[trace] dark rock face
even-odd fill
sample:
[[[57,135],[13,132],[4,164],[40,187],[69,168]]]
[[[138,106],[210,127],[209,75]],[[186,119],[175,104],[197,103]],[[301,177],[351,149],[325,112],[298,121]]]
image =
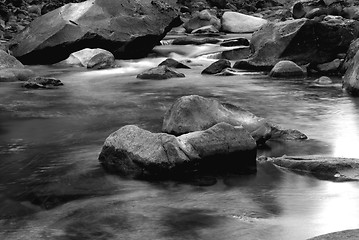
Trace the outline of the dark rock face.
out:
[[[269,74],[270,77],[277,78],[283,78],[296,77],[301,78],[305,77],[305,73],[302,68],[298,66],[298,65],[291,61],[288,61],[284,60],[286,61],[281,61],[276,64],[273,68]]]
[[[348,20],[343,24],[335,24],[323,22],[318,22],[306,19],[299,19],[297,20],[290,20],[283,22],[273,23],[269,23],[264,26],[258,31],[254,33],[251,40],[252,56],[245,60],[235,64],[234,68],[259,69],[268,69],[272,67],[280,60],[289,60],[301,65],[310,63],[317,64],[329,62],[335,59],[339,53],[347,52],[350,44],[358,35],[358,22],[354,21]]]
[[[233,40],[227,41],[225,41],[220,44],[222,46],[228,47],[237,46],[249,46],[249,42],[248,39],[244,38],[238,38]]]
[[[349,66],[343,78],[343,88],[350,94],[354,96],[359,96],[359,82],[358,78],[359,70],[359,50],[355,55],[352,62]]]
[[[160,80],[172,78],[181,78],[186,76],[182,73],[180,73],[164,65],[162,66],[161,66],[149,69],[142,73],[137,75],[137,78],[143,79],[147,79]]]
[[[152,133],[132,125],[125,126],[110,135],[106,140],[99,157],[100,162],[106,170],[117,173],[123,176],[135,178],[185,178],[201,172],[209,173],[228,172],[235,173],[256,172],[256,145],[254,140],[247,131],[240,127],[234,127],[225,123],[220,123],[204,131],[195,132],[177,137],[163,133]]]
[[[31,79],[24,83],[23,83],[22,87],[27,88],[35,89],[44,88],[44,89],[53,88],[58,86],[62,86],[63,84],[61,81],[55,78],[41,77],[35,77]]]
[[[201,74],[216,74],[221,72],[225,69],[227,68],[231,68],[231,64],[229,60],[223,59],[221,59],[213,63],[209,66],[203,70]]]
[[[294,4],[293,9],[293,17],[294,19],[298,19],[303,18],[306,14],[306,12],[302,3],[300,2],[298,2]]]
[[[262,161],[267,161],[271,162],[277,166],[300,172],[308,173],[318,177],[322,179],[339,181],[352,180],[359,181],[359,176],[358,172],[359,168],[359,159],[353,159],[337,158],[321,156],[299,156],[297,157],[285,156],[277,158],[273,158],[259,159]]]
[[[177,38],[171,43],[174,45],[191,45],[189,44],[196,45],[200,45],[209,43],[210,44],[215,44],[221,41],[215,38],[204,38],[186,37],[179,37],[181,38]]]
[[[175,60],[176,59],[169,58],[165,60],[158,65],[160,66],[164,66],[162,65],[172,68],[179,68],[190,69],[190,67],[182,63]]]
[[[225,122],[234,126],[243,126],[252,136],[258,143],[264,142],[271,137],[271,127],[264,118],[260,118],[249,112],[237,106],[227,103],[221,103],[214,99],[210,99],[195,95],[185,96],[178,99],[165,114],[161,131],[172,134],[179,135],[191,132],[204,130],[209,128],[220,122]]]
[[[26,64],[46,64],[55,63],[67,58],[69,54],[78,50],[85,48],[103,48],[113,53],[116,58],[138,58],[146,56],[149,52],[165,35],[171,28],[180,24],[181,22],[177,16],[177,11],[165,2],[158,0],[129,1],[123,0],[89,0],[85,2],[69,4],[46,14],[36,19],[23,31],[15,37],[10,48],[14,55],[22,62]]]

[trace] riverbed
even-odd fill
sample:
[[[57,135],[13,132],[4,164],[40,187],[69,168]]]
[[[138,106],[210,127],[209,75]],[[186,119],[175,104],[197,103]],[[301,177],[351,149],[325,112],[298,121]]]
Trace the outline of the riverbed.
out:
[[[166,56],[159,56],[138,60],[118,61],[120,68],[94,71],[81,68],[63,68],[47,66],[30,66],[38,75],[58,77],[65,85],[57,89],[39,90],[28,90],[20,87],[21,83],[0,83],[0,239],[227,239],[263,239],[267,240],[303,239],[334,231],[359,228],[359,182],[333,182],[320,180],[308,175],[300,175],[266,164],[259,164],[257,174],[219,178],[215,184],[206,186],[171,181],[153,182],[130,180],[106,173],[101,167],[97,159],[103,143],[109,134],[127,124],[134,124],[154,132],[160,132],[164,113],[178,97],[194,94],[212,98],[238,105],[285,128],[298,129],[309,137],[308,141],[272,142],[258,150],[258,156],[307,155],[319,155],[359,158],[359,99],[348,96],[340,87],[341,79],[333,78],[335,84],[329,87],[313,88],[309,86],[315,78],[299,79],[270,79],[265,73],[244,71],[237,75],[224,77],[203,75],[199,73],[214,60],[204,56],[189,56],[187,52],[167,53],[179,60],[186,60],[191,69],[180,69],[187,77],[164,80],[143,80],[135,78],[137,74],[161,62]]]

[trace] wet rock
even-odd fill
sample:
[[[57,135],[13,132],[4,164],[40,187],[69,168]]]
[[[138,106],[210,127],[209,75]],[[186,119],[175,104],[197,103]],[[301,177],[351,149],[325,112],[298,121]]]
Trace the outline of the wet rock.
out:
[[[271,134],[271,140],[289,141],[294,140],[305,140],[309,138],[303,133],[298,130],[294,129],[283,129],[279,126],[272,124],[271,125],[271,129],[272,127]]]
[[[337,240],[335,239],[355,240],[358,238],[359,234],[359,229],[351,229],[353,230],[348,230],[336,232],[325,234],[312,238],[306,240]]]
[[[219,33],[219,30],[212,25],[208,25],[210,26],[205,26],[194,30],[190,33],[194,34],[208,34]]]
[[[133,125],[128,125],[121,128],[109,136],[105,142],[99,157],[99,161],[105,169],[111,172],[115,172],[123,176],[135,178],[183,178],[190,177],[201,172],[209,173],[228,172],[235,173],[252,172],[256,172],[256,145],[254,140],[246,130],[242,127],[237,127],[224,123],[220,123],[204,131],[199,131],[187,134],[177,137],[164,133],[152,133]]]
[[[40,89],[38,88],[46,89],[62,86],[63,84],[59,79],[47,77],[35,77],[31,79],[24,83],[23,83],[22,87],[26,88],[35,89]]]
[[[221,22],[222,20],[222,28],[224,32],[237,33],[246,33],[253,32],[257,30],[263,25],[267,23],[267,20],[260,18],[247,15],[236,12],[225,12],[222,17]]]
[[[343,78],[343,88],[350,94],[354,96],[359,96],[359,82],[358,78],[359,70],[359,50],[355,55],[352,62],[348,68]]]
[[[240,67],[244,68],[263,69],[273,67],[279,60],[290,60],[300,65],[304,65],[309,63],[318,64],[329,62],[334,60],[338,54],[347,51],[352,40],[356,39],[358,35],[358,22],[350,21],[346,21],[345,24],[328,24],[306,19],[301,19],[284,21],[286,22],[269,23],[253,34],[251,41],[251,48],[254,55],[247,59],[235,64],[235,68]]]
[[[0,82],[25,81],[34,76],[35,75],[33,71],[29,69],[26,69],[22,63],[20,62],[14,57],[8,54],[4,51],[0,49]]]
[[[209,43],[210,44],[215,44],[221,41],[216,38],[208,38],[210,37],[205,38],[187,37],[179,37],[181,38],[177,38],[171,43],[174,45],[200,45]]]
[[[231,62],[225,59],[221,59],[213,63],[206,68],[200,73],[203,74],[216,74],[221,72],[225,69],[227,68],[231,68]]]
[[[112,60],[112,64],[114,64],[114,57],[112,53],[106,50],[98,48],[90,49],[92,48],[86,48],[79,51],[70,54],[70,56],[66,59],[65,60],[58,63],[56,64],[59,65],[74,66],[87,67],[90,60],[101,53],[104,58],[101,57],[97,58],[98,61],[104,60],[104,63],[110,59]],[[95,65],[96,63],[94,62],[96,59],[93,59],[91,65]],[[98,62],[99,65],[101,63],[99,62]]]
[[[52,64],[64,60],[73,52],[86,48],[101,48],[112,52],[116,58],[122,58],[124,59],[145,57],[159,42],[171,28],[181,24],[177,11],[171,5],[159,0],[130,1],[124,0],[90,0],[80,3],[71,3],[46,14],[36,19],[23,31],[14,38],[11,44],[10,49],[15,57],[25,64]]]
[[[344,61],[340,59],[336,59],[332,61],[327,63],[319,64],[315,67],[317,68],[314,69],[323,74],[334,74],[338,73],[339,69],[343,62]]]
[[[298,2],[294,4],[292,10],[292,14],[294,19],[298,19],[303,18],[306,14],[306,12],[304,6],[302,2]]]
[[[211,10],[205,9],[207,10],[203,10],[200,12],[195,13],[193,17],[189,21],[185,22],[184,27],[186,30],[186,32],[190,33],[194,30],[202,27],[211,25],[217,29],[218,31],[221,27],[221,23],[219,19],[217,18],[215,13],[210,11]]]
[[[144,72],[137,75],[137,78],[143,79],[147,79],[160,80],[172,78],[182,78],[186,76],[182,73],[180,73],[164,65],[163,66],[159,66],[154,68],[149,69]]]
[[[340,85],[338,84],[334,84],[332,80],[329,77],[325,76],[321,76],[321,77],[313,81],[309,86],[309,87],[314,88],[332,87],[340,87]]]
[[[112,53],[108,52],[103,52],[95,55],[89,60],[86,67],[89,69],[106,69],[115,67],[116,63],[115,64],[115,59]]]
[[[176,61],[176,60],[171,58],[167,58],[167,59],[160,63],[158,66],[164,66],[162,65],[172,68],[179,68],[190,69],[190,67],[180,62]]]
[[[359,168],[359,159],[342,158],[338,158],[322,156],[284,156],[277,158],[268,158],[264,160],[272,163],[280,167],[289,169],[295,171],[311,174],[321,179],[327,180],[342,181],[350,180],[357,181],[359,180],[359,176],[358,172]]]
[[[296,77],[301,78],[305,77],[305,73],[303,69],[293,62],[292,61],[288,61],[284,60],[286,61],[281,61],[276,64],[271,71],[270,70],[269,76],[275,78],[285,78]]]
[[[355,54],[359,51],[359,39],[355,39],[350,45],[346,55],[340,71],[344,74],[347,70],[349,67],[349,66],[353,65],[354,59]]]
[[[237,106],[227,103],[222,103],[216,100],[195,95],[188,96],[185,96],[178,99],[176,101],[166,113],[163,120],[162,131],[171,134],[179,135],[191,132],[204,130],[209,128],[220,122],[225,122],[235,126],[242,126],[251,133],[252,137],[259,143],[265,142],[271,135],[271,127],[264,118],[260,118],[249,112]]]
[[[244,59],[248,58],[251,54],[250,49],[249,47],[239,47],[234,49],[228,50],[224,50],[221,55],[221,58],[229,60],[236,60]]]

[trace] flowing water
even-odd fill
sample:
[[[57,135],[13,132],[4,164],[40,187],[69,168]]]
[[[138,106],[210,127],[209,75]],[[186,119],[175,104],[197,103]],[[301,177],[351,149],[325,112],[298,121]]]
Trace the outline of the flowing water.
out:
[[[340,79],[335,79],[337,84],[326,88],[309,88],[312,79],[300,80],[296,79],[274,80],[261,73],[242,72],[234,77],[201,76],[200,72],[214,60],[199,56],[198,51],[209,53],[210,45],[194,47],[158,47],[156,51],[168,54],[180,60],[190,59],[186,62],[192,69],[179,70],[187,77],[160,81],[136,79],[136,74],[161,62],[165,57],[156,57],[133,61],[119,61],[120,68],[108,70],[90,71],[79,68],[64,69],[46,66],[32,66],[38,74],[60,78],[65,85],[57,89],[43,90],[28,90],[20,88],[20,83],[0,83],[0,239],[187,239],[304,239],[325,233],[347,229],[359,228],[359,183],[323,181],[307,175],[300,175],[276,168],[269,164],[258,165],[258,174],[245,176],[231,176],[218,179],[216,184],[206,187],[170,181],[158,182],[149,182],[124,179],[104,172],[97,159],[105,138],[112,132],[127,124],[134,124],[155,132],[160,132],[163,114],[179,96],[195,94],[214,98],[239,105],[286,128],[298,129],[308,135],[309,140],[302,142],[270,142],[266,148],[259,150],[258,155],[274,156],[319,154],[330,156],[359,158],[359,99],[349,97],[340,89]]]

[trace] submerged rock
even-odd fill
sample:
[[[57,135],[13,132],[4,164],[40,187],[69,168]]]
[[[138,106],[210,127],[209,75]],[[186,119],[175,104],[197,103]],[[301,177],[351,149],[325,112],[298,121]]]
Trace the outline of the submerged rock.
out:
[[[121,128],[109,136],[105,142],[99,157],[99,161],[105,169],[111,172],[115,172],[123,176],[135,178],[179,178],[184,179],[203,173],[248,173],[256,171],[256,145],[254,140],[246,130],[241,127],[237,127],[224,123],[220,123],[204,131],[200,131],[187,134],[177,137],[164,133],[152,133],[133,125],[128,125]]]
[[[221,72],[225,69],[227,68],[231,68],[231,64],[229,60],[223,59],[221,59],[213,63],[206,68],[200,73],[203,74],[216,74]]]
[[[301,78],[305,77],[305,73],[303,69],[299,66],[293,62],[284,60],[277,63],[270,72],[269,75],[271,77],[278,78],[282,78],[297,77]]]
[[[144,72],[137,75],[137,78],[143,79],[147,79],[160,80],[172,78],[182,78],[186,76],[182,73],[180,73],[172,69],[167,66],[163,65],[164,66],[160,66],[153,68],[149,69]]]
[[[280,167],[286,168],[295,171],[312,174],[322,179],[330,180],[343,181],[349,180],[358,181],[359,179],[359,159],[342,158],[338,158],[322,156],[285,156],[277,158],[269,158],[259,159],[262,161],[267,161],[272,163]]]
[[[260,118],[249,112],[237,106],[227,103],[222,103],[216,100],[195,95],[180,97],[171,107],[165,114],[162,127],[162,131],[171,134],[179,135],[191,132],[204,130],[209,128],[220,122],[225,122],[235,126],[243,126],[252,136],[258,143],[266,142],[271,136],[271,127],[264,118]]]
[[[27,88],[35,89],[44,88],[44,89],[53,88],[58,86],[62,86],[63,84],[59,79],[47,77],[35,77],[31,79],[24,83],[23,83],[22,87]]]
[[[222,24],[222,28],[224,32],[237,33],[248,33],[253,32],[257,30],[263,25],[267,23],[267,20],[260,18],[243,14],[242,13],[234,12],[225,12],[223,15],[221,20]]]
[[[167,58],[167,59],[160,63],[158,66],[164,66],[162,65],[172,68],[179,68],[190,69],[190,67],[180,62],[176,61],[176,60],[171,58]]]
[[[15,57],[25,64],[52,64],[65,59],[73,52],[77,51],[84,48],[100,48],[105,49],[113,53],[116,58],[124,58],[124,59],[145,57],[159,42],[171,28],[181,24],[176,10],[166,2],[159,0],[146,0],[138,1],[116,0],[89,0],[79,3],[71,3],[46,14],[36,19],[23,31],[14,38],[10,49]]]

